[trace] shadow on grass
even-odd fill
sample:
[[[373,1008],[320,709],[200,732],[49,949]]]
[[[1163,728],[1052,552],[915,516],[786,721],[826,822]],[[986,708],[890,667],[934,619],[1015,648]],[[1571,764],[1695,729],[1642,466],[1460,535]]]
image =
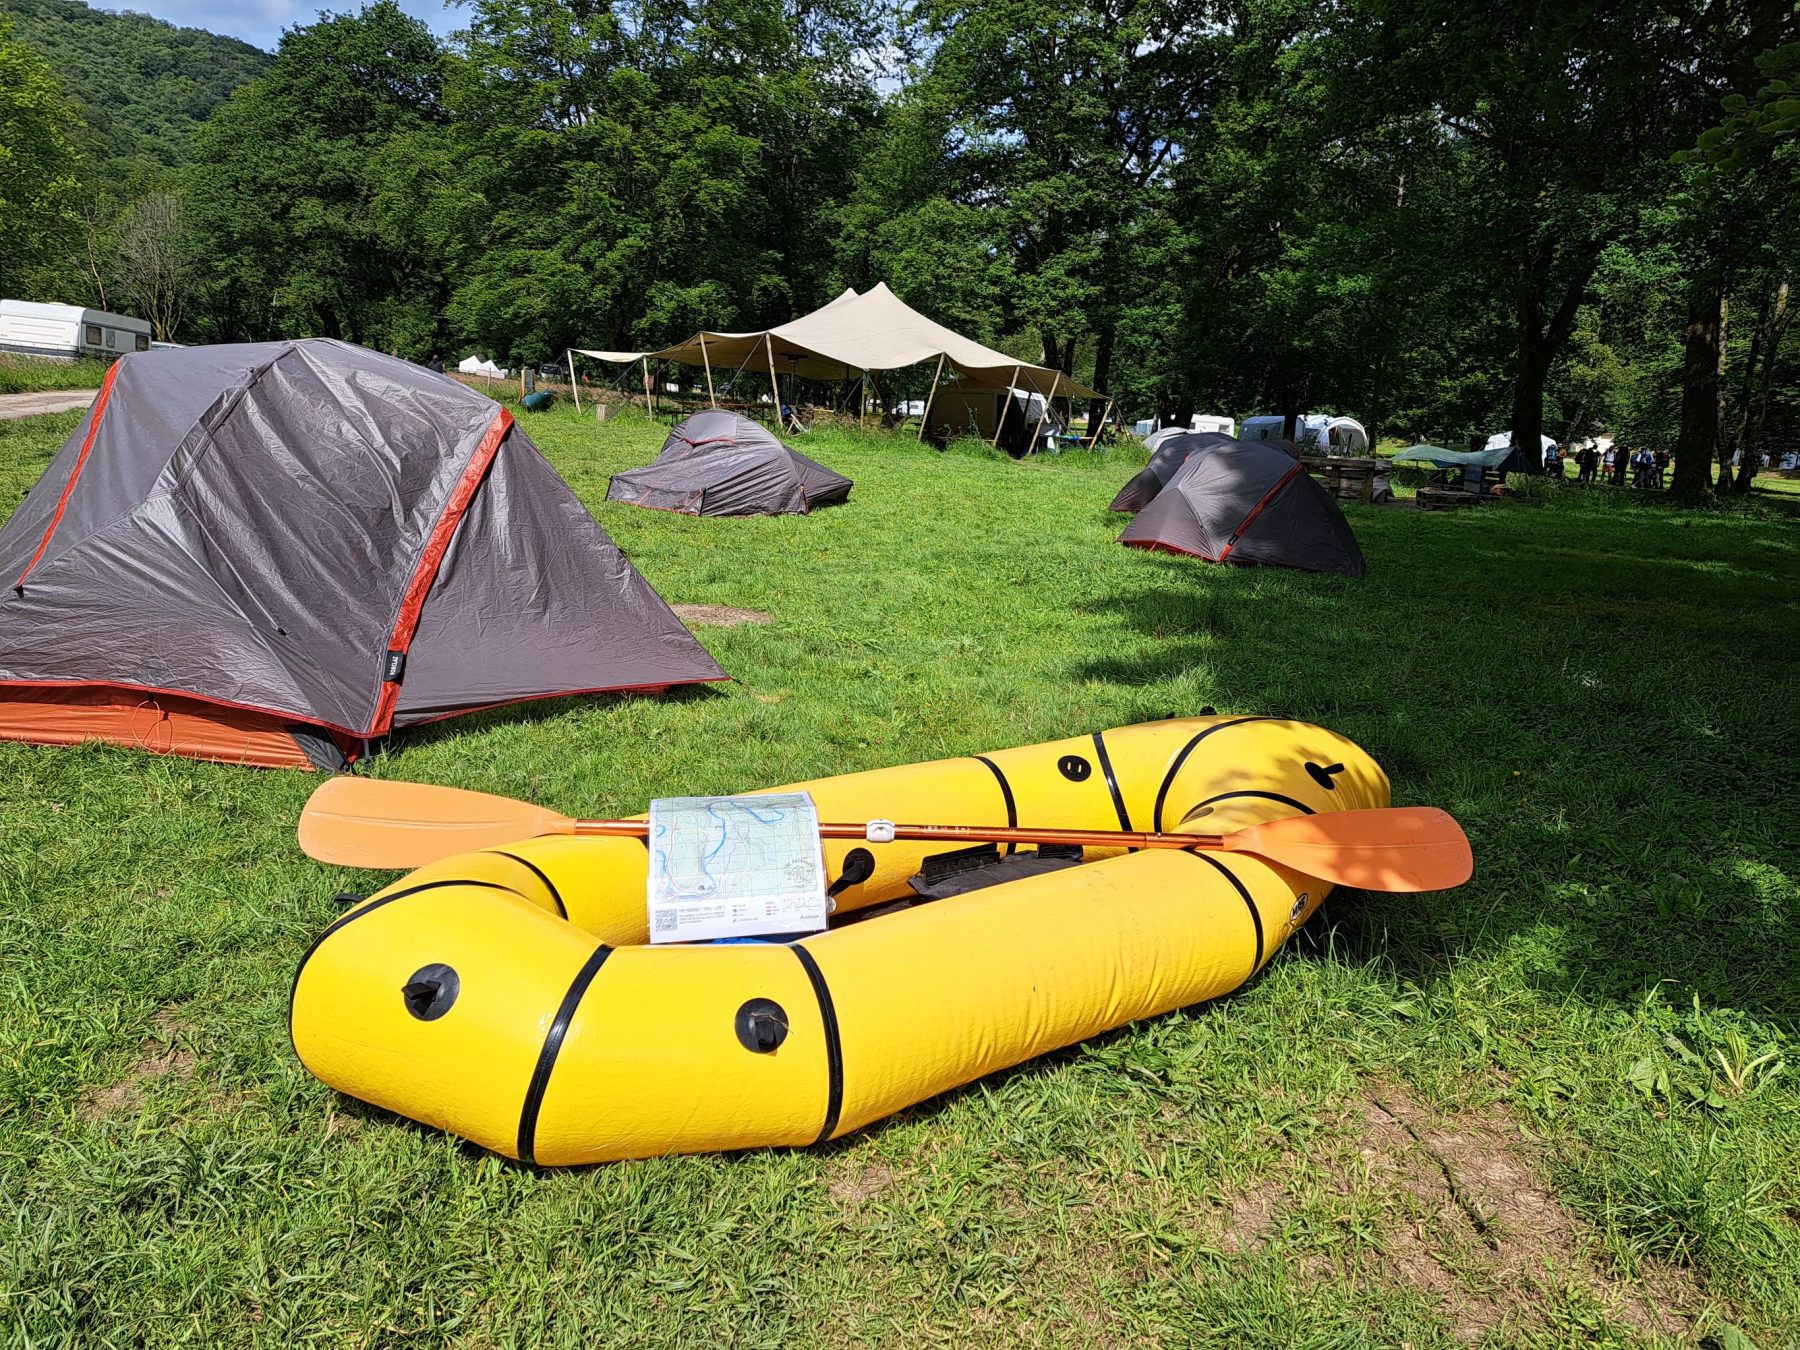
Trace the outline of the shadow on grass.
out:
[[[1372,895],[1330,907],[1354,950],[1389,961],[1404,979],[1432,980],[1460,958],[1523,944],[1527,978],[1540,988],[1591,1001],[1632,1003],[1661,981],[1800,1032],[1800,869],[1791,822],[1800,818],[1793,768],[1794,600],[1770,553],[1785,543],[1742,528],[1743,514],[1726,509],[1695,515],[1569,502],[1478,516],[1354,516],[1358,531],[1380,536],[1389,567],[1361,582],[1150,556],[1133,582],[1084,604],[1122,637],[1105,655],[1074,659],[1070,677],[1177,697],[1203,668],[1210,697],[1226,712],[1282,714],[1327,724],[1362,743],[1392,775],[1396,801],[1441,804],[1462,820],[1476,849],[1477,877],[1461,890],[1428,897]]]
[[[380,751],[421,748],[470,733],[504,727],[524,727],[550,722],[599,703],[622,705],[653,701],[659,703],[697,703],[722,697],[720,683],[679,685],[659,694],[628,691],[538,699],[485,709],[424,724],[397,733],[382,743]]]

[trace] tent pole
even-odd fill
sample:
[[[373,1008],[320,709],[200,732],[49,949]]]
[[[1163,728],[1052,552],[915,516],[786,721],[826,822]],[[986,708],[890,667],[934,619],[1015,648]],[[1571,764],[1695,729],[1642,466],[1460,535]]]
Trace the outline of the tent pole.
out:
[[[1001,411],[996,423],[996,428],[990,448],[997,448],[1002,431],[1013,400],[1013,390],[1016,385],[1022,367],[1015,365],[1015,370],[1004,393],[1004,400]]]
[[[648,356],[646,355],[642,358],[643,370],[643,386],[646,415],[653,415],[650,374]]]
[[[769,371],[771,378],[775,422],[779,431],[785,433],[787,429],[780,402],[780,391],[773,358],[772,337],[765,333],[765,342]]]
[[[1087,448],[1091,451],[1097,447],[1098,441],[1105,428],[1114,401],[1110,396],[1107,400],[1098,424],[1092,431]]]
[[[1029,453],[1035,453],[1038,438],[1044,421],[1048,413],[1050,401],[1054,398],[1060,379],[1060,372],[1053,375],[1052,388],[1049,395],[1040,395],[1044,400],[1042,410],[1039,417],[1033,426],[1030,441],[1032,449]]]
[[[709,356],[707,350],[704,333],[701,333],[699,338],[703,362],[705,366],[709,404],[713,409],[717,407]]]
[[[581,409],[579,395],[579,389],[573,359],[573,349],[567,349],[566,354],[571,380],[571,387],[576,411],[578,415]]]
[[[930,393],[922,411],[918,439],[922,442],[925,437],[925,433],[930,411],[946,360],[946,354],[940,353]]]

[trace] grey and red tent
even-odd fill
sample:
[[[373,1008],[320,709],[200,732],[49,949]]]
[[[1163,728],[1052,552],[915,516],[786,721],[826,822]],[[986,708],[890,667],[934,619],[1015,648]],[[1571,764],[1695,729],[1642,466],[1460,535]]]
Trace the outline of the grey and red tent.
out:
[[[789,448],[769,430],[750,419],[723,409],[709,409],[689,417],[673,428],[656,460],[644,467],[613,476],[606,498],[645,507],[706,516],[800,513],[846,500],[854,483]]]
[[[1118,542],[1135,547],[1189,554],[1216,563],[1260,563],[1361,577],[1366,569],[1358,543],[1335,499],[1292,457],[1277,446],[1256,442],[1238,442],[1188,457],[1154,500],[1144,507],[1120,535]]]
[[[1109,505],[1109,510],[1117,512],[1137,512],[1154,499],[1190,455],[1222,445],[1234,444],[1233,438],[1219,432],[1187,432],[1163,439],[1154,449],[1146,466],[1124,485]]]
[[[228,762],[337,768],[393,729],[493,706],[563,694],[649,690],[725,677],[501,406],[457,382],[413,364],[330,340],[200,347],[124,356],[109,372],[92,408],[0,534],[0,737],[60,745],[94,739]]]

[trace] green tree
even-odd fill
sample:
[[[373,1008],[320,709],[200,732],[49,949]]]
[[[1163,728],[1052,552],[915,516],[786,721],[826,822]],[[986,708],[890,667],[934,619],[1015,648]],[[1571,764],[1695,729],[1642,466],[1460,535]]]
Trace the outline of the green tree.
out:
[[[1555,4],[1470,5],[1451,0],[1363,0],[1362,16],[1375,22],[1384,81],[1402,102],[1421,96],[1471,167],[1473,189],[1462,222],[1510,316],[1513,377],[1509,426],[1515,446],[1536,448],[1543,432],[1545,386],[1572,332],[1603,250],[1629,227],[1640,200],[1669,188],[1669,106],[1684,94],[1681,73],[1691,53],[1693,15],[1653,0],[1561,0]],[[1525,453],[1524,468],[1535,472],[1537,455]]]
[[[240,89],[205,125],[188,183],[188,212],[208,277],[202,301],[205,335],[221,339],[324,335],[422,357],[442,346],[446,284],[440,260],[416,250],[417,240],[390,230],[397,211],[382,196],[393,184],[389,145],[443,129],[443,52],[422,23],[404,14],[392,0],[378,0],[357,14],[333,16],[285,33],[269,73]]]
[[[1109,388],[1122,319],[1143,279],[1137,265],[1157,235],[1156,220],[1184,125],[1206,113],[1210,47],[1201,6],[1181,0],[1089,0],[1071,5],[1038,0],[929,0],[917,7],[912,37],[925,56],[894,111],[887,140],[862,173],[856,200],[843,218],[856,271],[864,281],[885,275],[947,320],[964,322],[993,337],[1023,331],[1034,339],[1042,361]]]
[[[42,58],[14,36],[10,21],[0,14],[0,295],[32,295],[34,270],[53,260],[75,238],[78,222],[75,210],[78,164],[68,136],[76,121]]]
[[[1800,184],[1800,41],[1793,9],[1768,5],[1763,22],[1748,29],[1747,42],[1770,44],[1752,54],[1739,47],[1739,63],[1729,82],[1737,87],[1722,98],[1723,120],[1699,135],[1694,148],[1675,156],[1690,172],[1683,200],[1701,265],[1696,269],[1685,339],[1682,414],[1674,490],[1684,500],[1704,500],[1708,494],[1710,461],[1718,458],[1717,493],[1748,490],[1760,459],[1762,435],[1791,321],[1789,296],[1795,259],[1800,256],[1800,229],[1791,207]],[[1734,434],[1729,435],[1727,371],[1729,298],[1733,288],[1748,294],[1751,338],[1743,355]],[[1745,221],[1759,221],[1758,229],[1743,229]]]
[[[706,0],[610,4],[595,0],[481,0],[448,93],[456,122],[456,161],[436,170],[424,215],[459,277],[450,309],[461,332],[496,354],[541,361],[570,345],[633,346],[683,336],[697,327],[741,326],[778,320],[830,298],[830,223],[876,113],[876,100],[862,56],[874,32],[861,7],[844,1]]]

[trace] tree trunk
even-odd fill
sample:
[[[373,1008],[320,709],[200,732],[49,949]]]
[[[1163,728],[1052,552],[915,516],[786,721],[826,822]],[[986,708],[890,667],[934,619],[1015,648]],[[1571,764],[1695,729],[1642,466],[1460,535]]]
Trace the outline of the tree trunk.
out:
[[[1092,386],[1104,394],[1109,388],[1110,368],[1114,338],[1114,326],[1109,323],[1101,329],[1097,342]],[[1090,429],[1098,425],[1098,421],[1104,414],[1106,398],[1089,400],[1087,417]]]
[[[1280,384],[1280,410],[1283,418],[1282,429],[1282,437],[1290,442],[1297,441],[1298,422],[1302,411],[1301,404],[1305,395],[1304,388],[1297,388],[1295,381],[1285,375]]]
[[[1721,423],[1719,492],[1726,491],[1734,460],[1741,465],[1745,456],[1751,409],[1761,357],[1762,341],[1768,328],[1771,304],[1765,300],[1759,307],[1736,401],[1735,430],[1725,431],[1727,419]]]
[[[1553,255],[1547,247],[1523,272],[1514,292],[1519,347],[1510,430],[1512,447],[1522,472],[1540,476],[1543,472],[1543,396],[1552,363],[1566,341],[1600,254],[1601,244],[1594,239],[1583,244],[1569,259],[1566,278],[1555,310],[1545,325],[1545,308],[1553,282]]]
[[[1716,267],[1707,267],[1693,281],[1684,336],[1683,383],[1680,432],[1675,451],[1673,481],[1669,492],[1677,501],[1691,505],[1704,503],[1711,498],[1711,467],[1718,438],[1719,392],[1719,357],[1723,296],[1722,278]]]
[[[1515,383],[1513,405],[1509,421],[1515,472],[1540,476],[1543,472],[1543,396],[1548,374],[1548,361],[1540,358],[1537,349],[1521,353],[1520,368]]]
[[[1731,446],[1725,432],[1726,385],[1730,316],[1729,294],[1721,294],[1719,328],[1717,340],[1717,362],[1715,396],[1717,411],[1715,416],[1714,449],[1718,462],[1714,494],[1721,496],[1729,495],[1732,490]]]
[[[1741,452],[1736,472],[1736,490],[1743,494],[1749,493],[1763,456],[1763,434],[1772,393],[1778,354],[1791,319],[1788,309],[1790,283],[1784,279],[1777,288],[1772,307],[1767,307],[1757,333],[1763,350],[1763,364],[1754,394],[1747,395],[1737,438]]]

